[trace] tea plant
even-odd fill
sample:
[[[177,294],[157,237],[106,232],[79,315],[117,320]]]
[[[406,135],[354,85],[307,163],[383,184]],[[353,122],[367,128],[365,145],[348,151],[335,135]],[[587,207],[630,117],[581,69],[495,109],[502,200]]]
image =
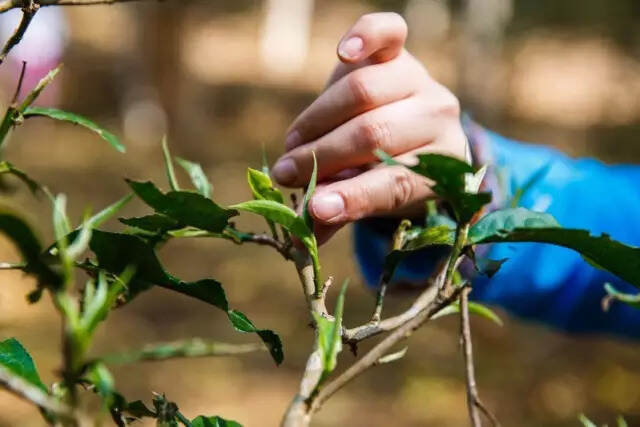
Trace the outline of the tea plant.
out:
[[[480,315],[499,323],[500,319],[488,308],[467,300],[472,286],[457,270],[463,259],[469,259],[482,274],[493,275],[506,260],[483,259],[475,254],[477,246],[505,242],[539,242],[567,247],[580,253],[592,264],[640,287],[640,250],[610,239],[607,235],[593,236],[588,231],[562,228],[551,215],[513,206],[484,215],[482,209],[491,199],[491,194],[478,191],[487,168],[476,170],[463,161],[436,154],[418,155],[416,166],[401,165],[381,151],[376,154],[390,167],[407,167],[431,181],[433,190],[444,203],[439,210],[434,202],[427,202],[424,224],[416,225],[404,219],[396,231],[380,280],[370,322],[349,328],[345,323],[347,281],[341,286],[333,312],[328,310],[325,301],[334,279],[321,268],[320,256],[307,206],[316,186],[316,170],[299,206],[288,206],[282,192],[273,186],[266,161],[261,170],[247,169],[247,179],[251,200],[224,207],[214,202],[212,186],[199,164],[172,157],[166,139],[162,145],[169,190],[164,192],[155,183],[126,180],[132,192],[96,214],[86,216],[76,225],[67,217],[65,195],[54,195],[8,161],[0,162],[0,174],[17,176],[34,193],[44,193],[51,199],[54,241],[45,247],[29,224],[12,208],[0,206],[0,230],[18,247],[23,260],[18,263],[0,263],[1,270],[20,270],[38,279],[36,287],[26,298],[36,304],[45,293],[49,295],[63,322],[62,365],[59,381],[49,386],[44,385],[27,350],[14,338],[0,342],[0,385],[37,406],[49,425],[75,426],[101,422],[105,412],[121,427],[141,417],[156,418],[158,426],[232,426],[240,424],[215,416],[187,417],[163,394],[154,394],[150,407],[141,401],[130,402],[118,391],[107,365],[181,357],[231,356],[265,349],[278,366],[283,360],[283,344],[275,331],[256,326],[246,314],[232,308],[221,283],[210,277],[188,282],[172,275],[161,263],[156,253],[171,239],[208,238],[223,239],[238,245],[255,244],[272,248],[296,266],[315,339],[298,390],[284,416],[282,426],[307,426],[324,403],[347,383],[374,366],[399,360],[407,350],[395,347],[428,321],[450,314],[460,315],[460,333],[465,364],[469,418],[472,425],[480,426],[482,413],[494,426],[500,423],[480,399],[475,379],[469,313]],[[230,326],[242,333],[255,334],[262,342],[234,345],[192,338],[180,342],[151,344],[130,352],[94,357],[89,356],[94,334],[112,311],[139,297],[155,285],[196,299],[226,313]],[[409,308],[400,314],[383,318],[384,297],[399,263],[410,253],[433,245],[450,248]],[[74,123],[93,131],[119,151],[125,151],[118,138],[86,118],[60,110],[33,106],[34,101],[59,72],[59,67],[47,75],[20,103],[15,96],[0,125],[0,148],[12,129],[30,118],[39,116]],[[38,7],[48,5],[112,3],[116,1],[14,0],[0,3],[0,13],[12,7],[23,7],[23,20],[0,54],[0,60],[18,43]],[[149,207],[150,213],[144,217],[118,218],[124,227],[120,232],[106,232],[99,228],[135,197]],[[357,355],[358,343],[384,334],[384,338],[340,373],[334,374],[344,345]],[[258,233],[238,229],[231,220],[242,213],[263,216],[270,233]],[[87,394],[99,396],[104,410],[97,414],[88,413],[84,402]],[[607,284],[608,298],[638,305],[638,296],[621,294]],[[184,189],[175,176],[175,163],[185,170],[194,189]],[[85,284],[75,283],[75,270],[83,270],[88,278]]]

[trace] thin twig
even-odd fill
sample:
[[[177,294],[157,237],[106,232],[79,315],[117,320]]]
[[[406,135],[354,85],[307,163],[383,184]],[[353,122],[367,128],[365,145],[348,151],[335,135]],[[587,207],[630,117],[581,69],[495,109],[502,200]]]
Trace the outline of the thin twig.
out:
[[[434,272],[431,279],[428,280],[428,284],[418,297],[414,301],[409,309],[398,315],[384,319],[377,323],[370,323],[349,329],[344,328],[342,334],[344,343],[354,345],[363,340],[373,337],[382,333],[391,331],[401,326],[414,317],[432,303],[436,298],[439,290],[443,284],[442,281],[448,264],[445,262],[441,262]]]
[[[467,397],[467,403],[469,415],[472,427],[481,427],[482,425],[479,412],[476,403],[479,399],[475,377],[473,356],[468,307],[468,295],[472,288],[466,286],[462,291],[460,297],[460,333],[465,365]]]
[[[11,50],[18,44],[19,44],[23,37],[33,18],[39,9],[39,5],[33,0],[24,0],[21,4],[23,14],[20,23],[10,38],[9,38],[0,52],[0,64],[2,64]]]
[[[278,251],[285,259],[290,260],[292,259],[291,248],[289,245],[278,240],[273,237],[266,234],[252,234],[247,237],[245,241],[261,245],[268,246],[272,247]]]
[[[136,1],[143,1],[141,0],[40,0],[36,2],[42,7],[51,6],[79,6],[102,5],[109,5],[119,3],[124,3]],[[9,10],[22,7],[23,0],[5,0],[0,3],[0,13],[3,13]]]
[[[29,401],[40,407],[57,415],[69,418],[73,417],[73,410],[68,406],[47,394],[46,392],[12,373],[4,367],[0,366],[0,385],[16,395]]]
[[[15,104],[17,101],[21,92],[27,66],[27,62],[26,61],[22,61],[22,67],[15,93],[12,99],[11,104]]]
[[[23,270],[27,267],[27,263],[11,263],[3,262],[1,263],[0,264],[0,270]]]
[[[311,419],[311,414],[307,403],[313,394],[320,379],[322,374],[322,359],[318,343],[319,336],[316,328],[314,339],[313,349],[307,361],[304,372],[301,379],[299,389],[289,406],[282,422],[282,427],[300,427],[307,426]],[[326,310],[325,300],[326,292],[321,293],[320,299],[316,297],[315,280],[313,264],[308,254],[305,252],[294,249],[293,256],[301,283],[309,311],[313,319],[313,314],[327,315]]]
[[[381,318],[385,294],[388,286],[395,272],[397,262],[391,262],[386,265],[381,275],[376,296],[376,303],[370,323],[374,324],[378,323]],[[411,227],[411,222],[408,220],[402,220],[394,234],[392,244],[392,251],[400,251],[404,245],[406,230]]]
[[[400,327],[396,329],[379,343],[364,356],[335,379],[322,388],[310,404],[310,413],[312,414],[319,410],[323,403],[349,382],[373,366],[377,364],[379,360],[387,354],[391,348],[401,341],[405,340],[416,330],[426,322],[436,313],[456,299],[461,288],[447,288],[452,290],[450,295],[446,295],[444,288],[439,294],[437,298],[433,301],[423,310]]]
[[[460,326],[461,342],[463,351],[465,366],[467,397],[467,403],[470,420],[473,427],[481,427],[482,423],[480,417],[479,410],[483,412],[493,425],[499,427],[500,423],[495,416],[484,404],[480,399],[475,378],[475,373],[472,342],[470,326],[470,319],[468,305],[468,296],[471,291],[471,287],[464,287],[460,295]]]

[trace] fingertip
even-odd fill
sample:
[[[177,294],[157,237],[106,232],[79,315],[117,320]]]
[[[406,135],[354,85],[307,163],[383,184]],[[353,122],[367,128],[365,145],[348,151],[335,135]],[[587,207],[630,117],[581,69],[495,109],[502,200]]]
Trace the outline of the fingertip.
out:
[[[324,224],[335,224],[344,220],[346,213],[346,206],[343,196],[335,192],[321,192],[313,196],[309,204],[309,210],[314,218]]]

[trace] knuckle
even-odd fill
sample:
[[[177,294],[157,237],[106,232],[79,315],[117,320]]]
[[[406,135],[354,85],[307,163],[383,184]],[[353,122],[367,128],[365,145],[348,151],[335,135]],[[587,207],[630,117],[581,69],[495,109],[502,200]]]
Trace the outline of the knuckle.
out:
[[[358,144],[357,151],[364,153],[371,153],[378,149],[385,150],[385,148],[390,146],[390,142],[391,136],[388,122],[375,120],[371,118],[361,120],[358,130],[359,137],[357,138]]]
[[[441,93],[439,97],[439,101],[435,113],[439,116],[458,119],[460,115],[461,111],[460,103],[457,97],[447,89],[441,86]]]
[[[366,107],[373,105],[375,101],[370,88],[366,74],[362,70],[358,70],[351,73],[347,77],[347,85],[352,96],[355,104],[359,106]]]
[[[398,13],[394,12],[388,12],[389,18],[390,16],[390,21],[394,21],[393,22],[398,31],[398,34],[402,36],[402,37],[406,36],[406,35],[408,31],[408,26],[406,21],[403,16]]]
[[[416,178],[411,171],[403,167],[390,169],[391,178],[389,181],[392,188],[390,189],[391,199],[391,205],[390,207],[392,210],[400,208],[412,201],[416,192],[417,183]]]
[[[356,188],[351,188],[346,191],[338,192],[343,198],[345,205],[345,212],[349,221],[354,221],[360,219],[368,214],[370,203],[369,197],[366,191],[360,187],[354,187]]]

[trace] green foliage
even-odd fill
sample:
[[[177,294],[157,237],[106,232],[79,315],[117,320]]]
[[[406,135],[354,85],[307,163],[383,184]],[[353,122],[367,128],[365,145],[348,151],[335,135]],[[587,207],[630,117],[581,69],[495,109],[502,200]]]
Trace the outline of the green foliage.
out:
[[[137,295],[155,285],[192,297],[212,305],[226,312],[231,323],[239,331],[256,333],[268,347],[273,358],[279,364],[283,361],[282,344],[279,337],[273,331],[256,328],[250,320],[241,312],[230,309],[225,293],[220,283],[212,279],[205,279],[194,282],[184,282],[166,272],[157,257],[153,248],[137,236],[132,235],[95,231],[92,237],[90,245],[91,249],[96,255],[98,259],[98,266],[113,274],[117,274],[132,265],[136,270],[127,287],[126,298],[130,300]]]
[[[37,277],[38,281],[41,286],[49,285],[53,287],[58,287],[62,282],[62,277],[47,264],[42,260],[42,247],[40,242],[32,228],[20,216],[0,207],[0,233],[4,234],[16,245],[20,252],[24,261],[24,271]]]
[[[586,415],[582,414],[581,413],[578,417],[578,419],[584,427],[597,427],[597,425],[589,419]]]
[[[211,200],[197,193],[182,191],[173,191],[163,194],[152,182],[137,182],[127,180],[128,183],[138,197],[158,213],[168,216],[184,226],[192,226],[204,230],[216,233],[222,232],[228,224],[228,220],[237,214],[235,210],[224,209]]]
[[[536,242],[552,244],[569,248],[578,252],[593,264],[616,275],[626,281],[640,288],[640,248],[631,247],[611,239],[608,235],[592,236],[587,230],[569,229],[561,228],[550,215],[529,211],[523,208],[501,210],[494,212],[481,219],[469,232],[468,244],[475,244],[510,242]]]
[[[200,164],[195,163],[179,157],[174,157],[175,161],[186,171],[198,193],[207,198],[211,197],[213,187],[206,176]]]
[[[47,117],[56,120],[69,122],[83,127],[94,132],[118,151],[124,153],[126,150],[124,146],[116,136],[102,128],[91,120],[76,114],[53,108],[35,107],[30,106],[24,110],[23,115],[25,118],[38,117]]]
[[[42,382],[36,368],[32,358],[19,341],[14,338],[11,338],[0,342],[0,365],[15,375],[32,385],[37,387],[43,391],[47,391],[46,387]]]
[[[469,313],[479,316],[491,321],[499,326],[503,326],[503,322],[501,318],[492,310],[486,306],[475,302],[469,301],[468,304]],[[459,302],[457,301],[444,308],[437,313],[432,317],[433,320],[453,314],[459,313],[460,309]]]
[[[518,207],[523,197],[539,182],[546,176],[551,168],[551,164],[547,164],[541,168],[534,173],[522,186],[516,188],[512,197],[508,205],[512,208]]]
[[[536,229],[561,228],[554,217],[549,214],[531,211],[524,208],[509,208],[495,211],[483,217],[475,224],[471,228],[468,235],[468,243],[475,244],[496,236],[505,235],[518,229]]]
[[[226,420],[218,416],[208,417],[203,416],[199,416],[191,421],[191,426],[194,427],[242,427],[242,425],[234,421]]]
[[[165,168],[170,188],[174,191],[180,191],[180,188],[176,178],[174,169],[173,165],[173,161],[169,150],[166,136],[164,136],[162,140],[162,147],[164,160],[165,164]]]
[[[302,217],[305,223],[310,230],[313,230],[313,220],[309,212],[308,206],[311,199],[315,191],[316,186],[317,182],[317,171],[318,167],[315,152],[312,152],[313,158],[313,168],[309,183],[303,199],[302,206]]]
[[[268,200],[282,204],[284,204],[284,198],[281,191],[273,186],[272,179],[265,173],[248,167],[247,174],[247,180],[253,196],[257,200]]]
[[[421,249],[428,246],[437,245],[443,245],[452,246],[455,239],[455,231],[446,225],[439,225],[437,226],[429,227],[425,228],[417,227],[408,232],[405,243],[402,249],[404,251],[413,251]]]
[[[182,228],[179,222],[167,216],[160,214],[154,214],[135,218],[119,218],[119,221],[125,225],[156,234],[162,234],[168,231]]]
[[[338,354],[342,351],[342,340],[341,336],[345,294],[348,284],[348,279],[343,284],[337,300],[333,319],[329,319],[317,313],[313,313],[318,333],[318,350],[320,353],[323,371],[320,379],[318,385],[322,383],[336,367]]]

